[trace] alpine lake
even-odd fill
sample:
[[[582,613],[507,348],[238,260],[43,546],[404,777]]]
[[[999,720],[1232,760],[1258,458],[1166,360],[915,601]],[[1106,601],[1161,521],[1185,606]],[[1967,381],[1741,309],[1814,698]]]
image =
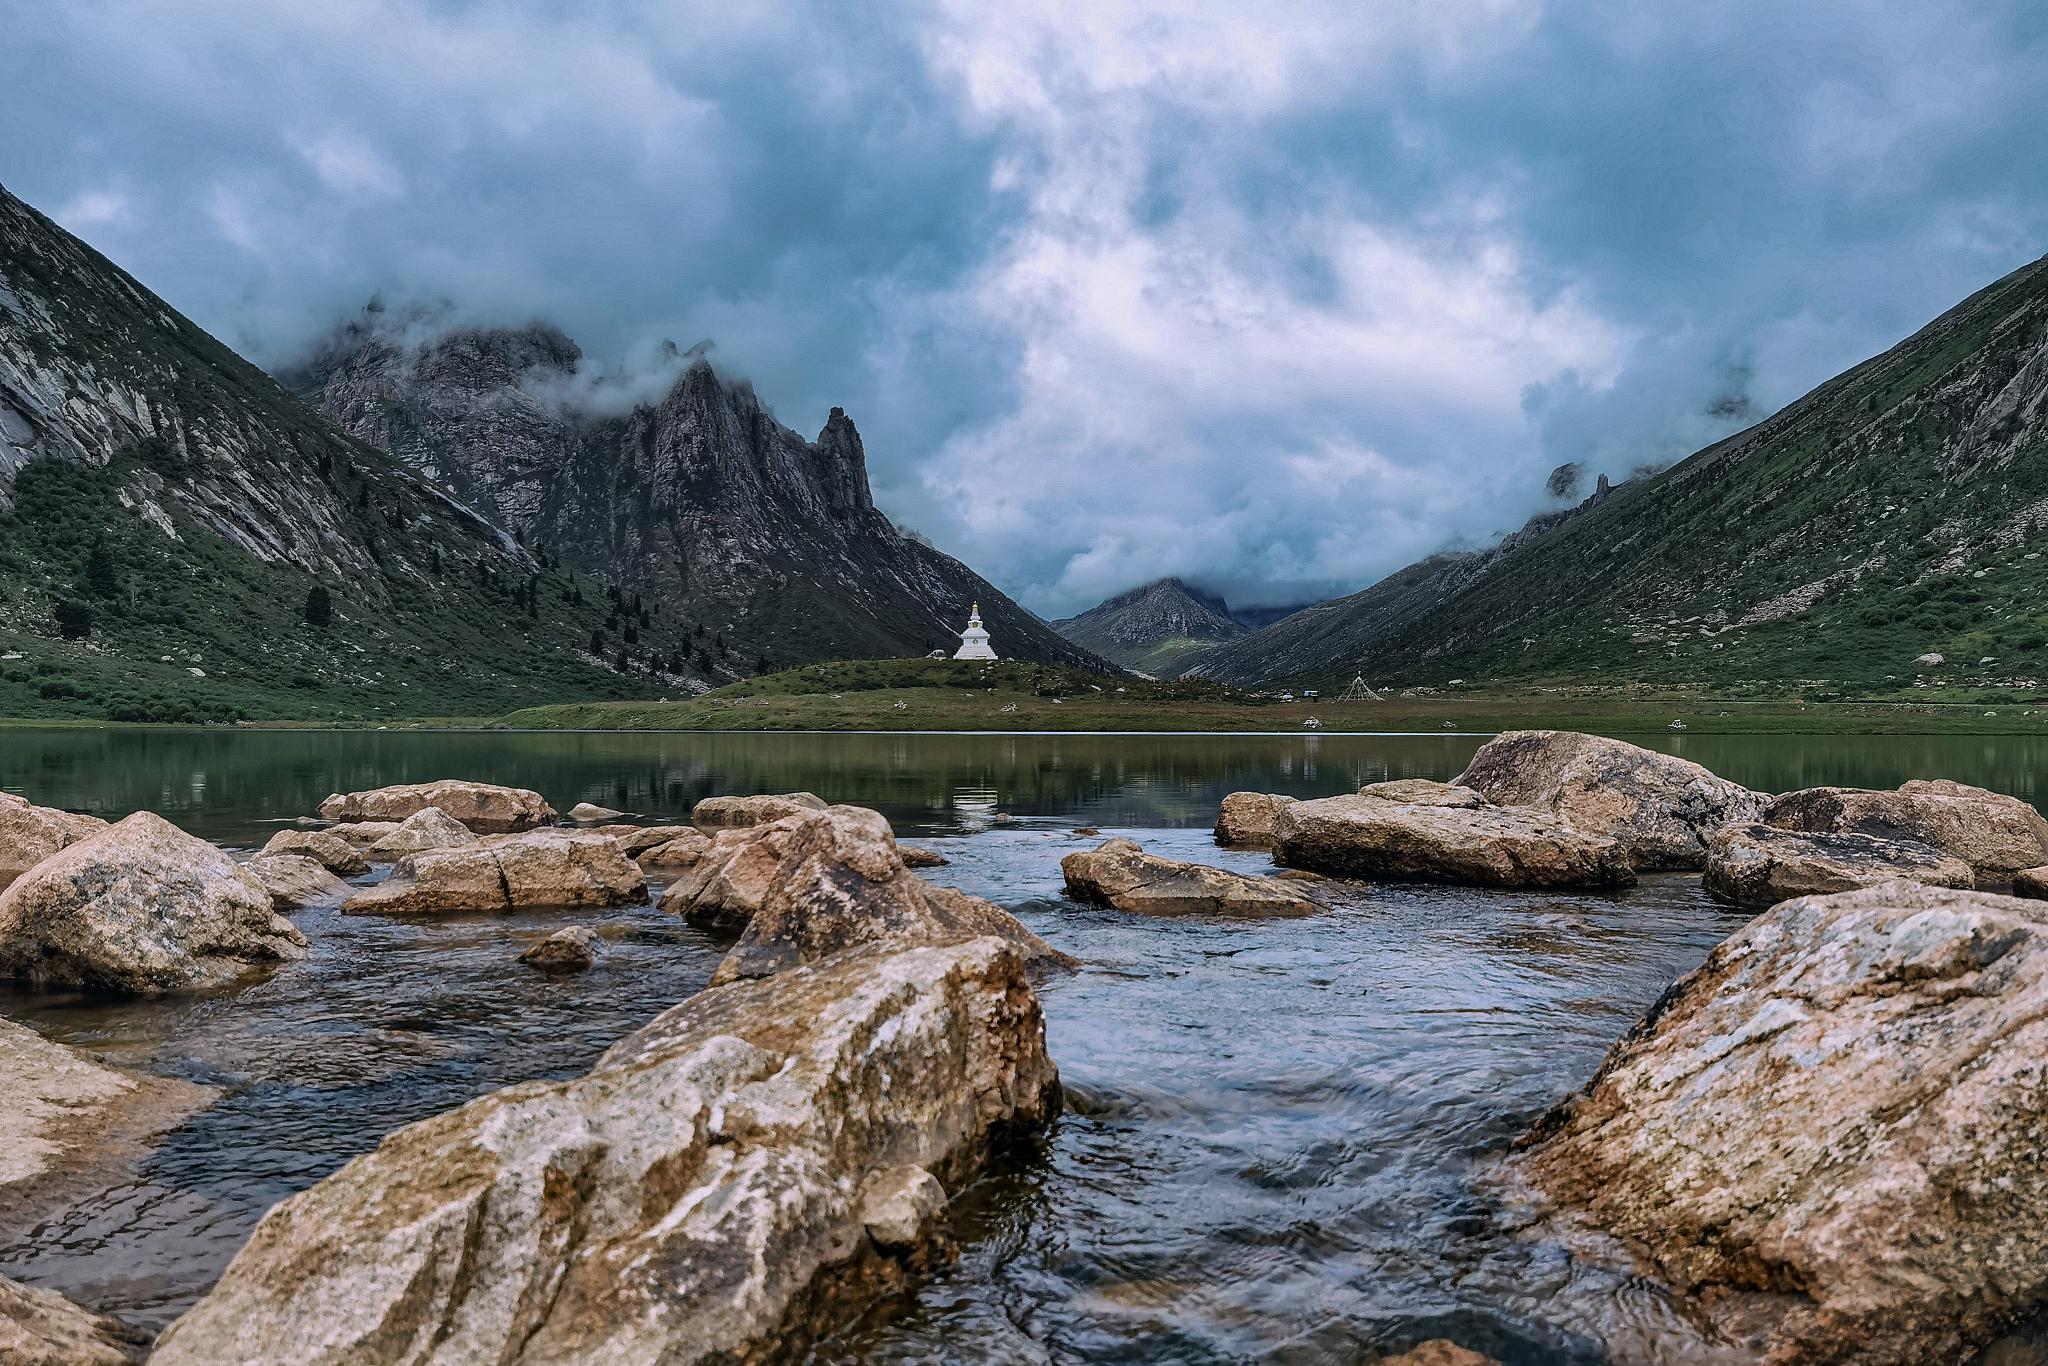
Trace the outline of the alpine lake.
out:
[[[675,820],[703,795],[801,790],[883,811],[897,831],[952,860],[927,876],[999,902],[1088,967],[1040,992],[1068,1108],[1038,1150],[1017,1155],[954,1201],[959,1260],[813,1351],[821,1362],[1351,1362],[1444,1336],[1510,1363],[1694,1360],[1697,1340],[1654,1286],[1588,1266],[1522,1231],[1487,1191],[1485,1166],[1549,1106],[1588,1080],[1604,1051],[1665,989],[1745,920],[1702,895],[1696,877],[1653,877],[1621,895],[1565,895],[1378,884],[1347,890],[1329,913],[1298,921],[1150,920],[1063,900],[1059,858],[1119,833],[1165,855],[1256,871],[1267,856],[1215,849],[1208,834],[1221,796],[1240,789],[1324,796],[1390,778],[1455,776],[1483,735],[736,734],[50,729],[0,728],[0,790],[111,818],[149,808],[226,847],[251,849],[337,792],[451,776],[535,788],[562,810],[581,800]],[[0,1013],[123,1065],[218,1086],[221,1098],[165,1135],[114,1184],[39,1222],[0,1223],[0,1272],[157,1329],[205,1293],[264,1211],[405,1125],[512,1082],[580,1074],[616,1039],[705,984],[728,942],[646,908],[419,920],[301,913],[312,956],[223,995],[113,1002],[0,988]],[[1948,777],[2035,801],[2048,798],[2048,737],[1630,737],[1766,791]],[[589,973],[547,978],[513,961],[525,939],[575,920],[603,926],[612,948]]]

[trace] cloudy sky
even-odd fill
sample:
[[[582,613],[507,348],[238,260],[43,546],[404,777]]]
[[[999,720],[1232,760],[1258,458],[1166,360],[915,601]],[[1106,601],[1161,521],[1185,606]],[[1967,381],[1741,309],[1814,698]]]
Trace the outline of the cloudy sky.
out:
[[[321,0],[0,0],[0,178],[256,360],[277,363],[366,299],[448,298],[478,317],[556,319],[607,365],[709,337],[790,424],[811,432],[840,403],[864,431],[881,505],[1051,616],[1164,572],[1188,575],[1252,603],[1348,592],[1436,547],[1485,541],[1538,507],[1545,472],[1568,459],[1614,475],[1688,452],[1883,347],[2048,245],[2048,9],[1983,0],[1732,0],[1703,7],[1532,0],[1337,0],[697,3],[693,0]]]

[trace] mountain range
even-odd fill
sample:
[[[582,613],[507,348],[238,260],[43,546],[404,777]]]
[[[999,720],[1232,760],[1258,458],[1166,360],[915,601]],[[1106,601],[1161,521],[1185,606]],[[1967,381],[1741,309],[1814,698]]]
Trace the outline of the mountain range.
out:
[[[1233,610],[1224,598],[1193,586],[1178,577],[1166,577],[1118,594],[1077,616],[1053,622],[1054,628],[1075,644],[1137,672],[1153,677],[1175,677],[1219,644],[1240,639],[1299,608],[1257,609],[1250,615]]]

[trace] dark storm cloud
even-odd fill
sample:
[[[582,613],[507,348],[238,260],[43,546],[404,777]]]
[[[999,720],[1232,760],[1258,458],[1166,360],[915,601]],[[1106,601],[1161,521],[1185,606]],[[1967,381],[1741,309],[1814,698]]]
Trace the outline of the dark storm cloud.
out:
[[[280,360],[370,295],[446,299],[480,319],[553,318],[607,366],[707,337],[799,428],[844,403],[866,433],[884,506],[1052,614],[1160,573],[1184,573],[1250,600],[1350,589],[1444,543],[1483,541],[1536,507],[1549,466],[1571,459],[1615,476],[1678,457],[1895,340],[1971,290],[2039,253],[2048,209],[2044,24],[2024,5],[1727,4],[1700,12],[1583,3],[678,5],[341,0],[316,7],[171,0],[0,1],[0,178],[257,359]]]

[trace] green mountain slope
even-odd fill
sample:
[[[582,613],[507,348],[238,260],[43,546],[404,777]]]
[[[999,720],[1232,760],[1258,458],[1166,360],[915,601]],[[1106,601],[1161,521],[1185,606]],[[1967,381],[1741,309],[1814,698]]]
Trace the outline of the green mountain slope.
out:
[[[1891,350],[1837,377],[1756,426],[1711,446],[1656,476],[1631,481],[1480,556],[1437,556],[1351,597],[1320,605],[1205,657],[1197,672],[1234,682],[1339,683],[1361,673],[1371,682],[1531,681],[1770,684],[1817,692],[1887,693],[1961,684],[2034,690],[2048,665],[2048,260],[2027,266],[1973,296]]]
[[[720,644],[714,633],[671,619],[528,551],[373,447],[348,437],[78,240],[0,188],[0,714],[179,720],[277,716],[480,714],[547,699],[659,695],[702,675]]]

